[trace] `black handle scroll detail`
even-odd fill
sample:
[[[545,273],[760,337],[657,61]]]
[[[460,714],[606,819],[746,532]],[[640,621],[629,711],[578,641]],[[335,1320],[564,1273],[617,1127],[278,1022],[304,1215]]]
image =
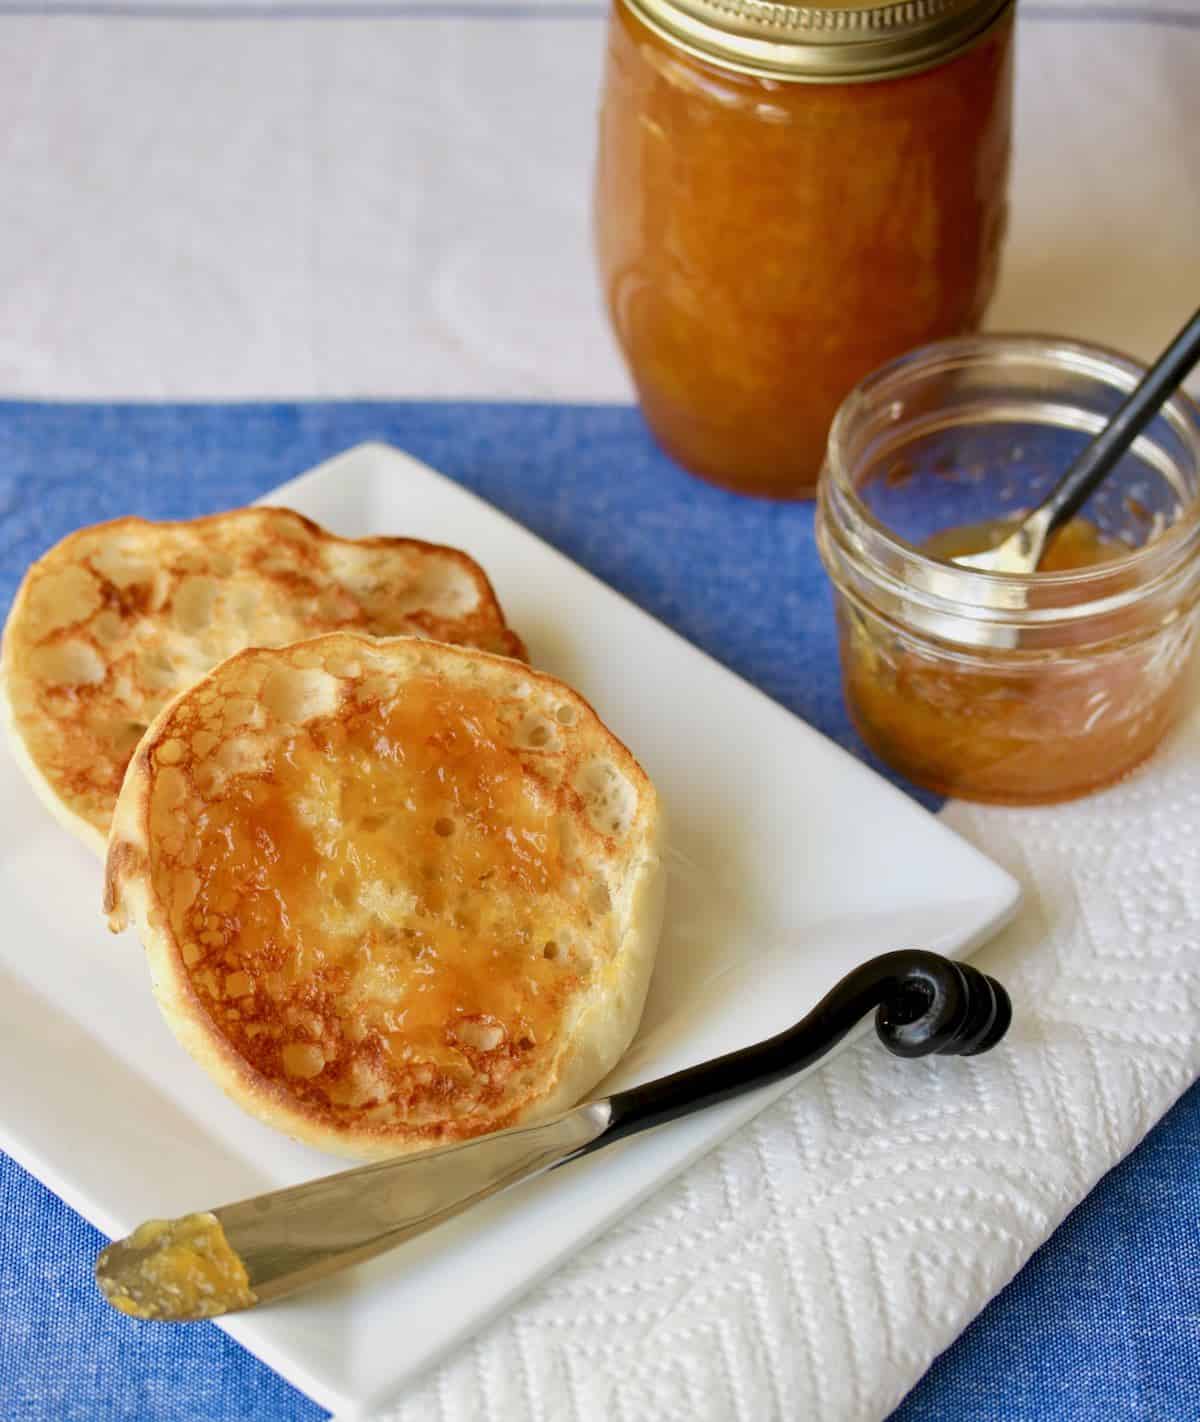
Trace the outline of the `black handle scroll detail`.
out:
[[[868,961],[849,973],[798,1024],[761,1043],[611,1096],[611,1125],[586,1151],[796,1074],[826,1055],[868,1012],[875,1010],[875,1028],[886,1049],[898,1056],[973,1055],[988,1051],[1003,1038],[1012,1020],[1011,1000],[1002,985],[970,966],[927,951],[914,949],[889,953]]]
[[[987,1051],[1004,1036],[1012,1020],[1011,1000],[1001,984],[967,964],[927,954],[930,964],[914,964],[877,1007],[875,1023],[878,1036],[890,1053],[906,1058],[932,1054],[971,1055]]]

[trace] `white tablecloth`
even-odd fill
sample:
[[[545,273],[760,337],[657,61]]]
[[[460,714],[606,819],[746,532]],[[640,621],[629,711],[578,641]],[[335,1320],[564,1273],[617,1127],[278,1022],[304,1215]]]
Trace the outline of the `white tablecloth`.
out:
[[[605,11],[592,0],[323,4],[85,4],[61,8],[96,13],[0,17],[0,394],[91,397],[484,396],[584,401],[630,399],[630,388],[601,314],[590,258],[588,208]],[[1180,322],[1200,290],[1200,9],[1195,0],[1170,0],[1154,10],[1115,4],[1021,3],[1013,230],[992,326],[1069,332],[1151,356]]]

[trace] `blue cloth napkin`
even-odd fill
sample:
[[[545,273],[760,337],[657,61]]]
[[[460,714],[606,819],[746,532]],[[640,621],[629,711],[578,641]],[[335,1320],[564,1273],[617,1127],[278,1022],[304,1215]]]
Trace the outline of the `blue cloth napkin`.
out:
[[[847,720],[840,695],[829,593],[814,547],[812,508],[743,500],[689,480],[654,450],[636,413],[625,408],[465,404],[283,404],[224,406],[0,405],[0,593],[6,607],[28,562],[74,527],[125,513],[174,518],[239,505],[362,439],[391,441],[476,491],[868,762]],[[895,1415],[894,1422],[976,1422],[1137,1418],[1177,1422],[1200,1417],[1200,1253],[1196,1246],[1200,1188],[1200,1092],[1192,1090],[1145,1143],[1110,1175],[931,1371]],[[100,1302],[90,1275],[102,1238],[19,1167],[0,1155],[0,1416],[13,1422],[309,1422],[327,1415],[210,1326],[146,1327],[121,1318]],[[937,799],[897,783],[932,808]]]

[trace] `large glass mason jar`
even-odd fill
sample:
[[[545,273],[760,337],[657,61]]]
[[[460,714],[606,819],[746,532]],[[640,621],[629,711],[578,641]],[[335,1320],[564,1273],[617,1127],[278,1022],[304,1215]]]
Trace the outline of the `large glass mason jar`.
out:
[[[867,372],[911,347],[976,329],[992,293],[1005,226],[1011,115],[1012,0],[910,0],[889,4],[834,0],[799,7],[753,0],[613,0],[595,196],[598,257],[608,308],[649,424],[663,448],[693,473],[738,491],[790,498],[812,496],[830,423],[842,398]]]

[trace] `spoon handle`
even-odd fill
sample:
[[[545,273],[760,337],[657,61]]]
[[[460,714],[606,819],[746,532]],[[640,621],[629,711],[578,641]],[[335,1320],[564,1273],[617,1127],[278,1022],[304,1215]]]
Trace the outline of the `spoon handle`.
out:
[[[873,958],[848,974],[798,1023],[774,1037],[744,1049],[610,1096],[611,1120],[602,1134],[579,1152],[584,1155],[614,1141],[801,1072],[827,1054],[871,1010],[876,1009],[876,1031],[886,1047],[896,1055],[971,1054],[986,1051],[1002,1038],[1011,1021],[1011,1004],[1004,987],[975,968],[923,950],[903,950]]]
[[[1178,334],[1111,418],[1103,432],[1087,446],[1056,486],[1041,508],[1048,512],[1047,535],[1059,527],[1080,509],[1095,488],[1200,360],[1200,311],[1197,311]]]

